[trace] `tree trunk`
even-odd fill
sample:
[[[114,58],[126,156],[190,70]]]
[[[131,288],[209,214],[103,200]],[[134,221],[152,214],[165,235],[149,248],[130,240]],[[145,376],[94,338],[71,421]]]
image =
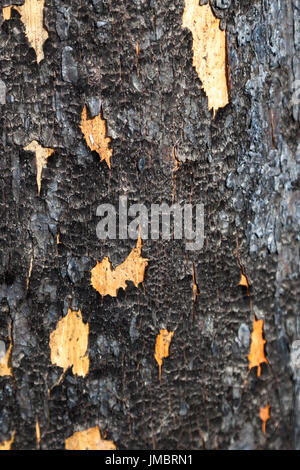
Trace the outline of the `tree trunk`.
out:
[[[209,53],[199,56],[207,78],[192,64],[198,47],[206,47],[212,31],[206,24],[200,44],[183,21],[184,9],[192,0],[101,0],[65,2],[58,0],[3,0],[0,36],[1,169],[0,364],[0,443],[12,449],[65,449],[67,439],[76,433],[99,427],[103,442],[112,441],[117,449],[300,449],[300,385],[299,258],[299,158],[300,47],[299,0],[210,0],[210,7],[226,39],[226,75],[229,104],[208,110],[218,91],[213,86],[209,93],[202,88],[215,71],[209,69]],[[204,244],[201,249],[187,250],[187,239],[142,238],[142,243],[127,237],[103,240],[97,236],[97,206],[110,203],[119,211],[119,196],[127,196],[128,206],[144,204],[148,211],[153,203],[204,205]],[[92,270],[106,259],[108,276],[98,275],[98,290],[91,284]],[[175,334],[169,336],[169,349],[159,350],[161,329]],[[38,33],[30,31],[30,15],[34,15]],[[209,6],[203,0],[195,11],[198,16]]]

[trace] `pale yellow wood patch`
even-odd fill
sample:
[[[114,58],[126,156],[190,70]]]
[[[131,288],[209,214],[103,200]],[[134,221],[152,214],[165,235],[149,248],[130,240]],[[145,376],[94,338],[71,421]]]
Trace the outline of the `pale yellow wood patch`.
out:
[[[66,450],[116,450],[116,447],[113,441],[102,439],[101,433],[98,426],[82,431],[76,432],[71,436],[65,440],[65,446]]]
[[[11,12],[12,6],[6,6],[8,7],[3,7],[2,10],[3,17],[4,21],[9,20],[11,17]]]
[[[13,6],[4,7],[2,10],[4,20],[9,20],[11,17],[11,12],[12,8],[18,11],[21,16],[21,19],[25,27],[25,32],[30,44],[34,49],[36,53],[38,63],[44,58],[43,47],[44,43],[48,37],[48,31],[44,28],[43,19],[43,13],[45,0],[25,0],[24,4],[20,6],[13,5]]]
[[[161,374],[163,359],[168,357],[169,355],[169,349],[172,338],[174,334],[174,332],[169,332],[165,329],[161,329],[159,335],[157,335],[155,347],[155,352],[154,356],[158,364],[159,368],[159,379],[161,382]]]
[[[33,266],[33,256],[31,256],[29,269],[28,274],[26,281],[26,292],[28,289],[30,280],[32,272]]]
[[[81,311],[73,311],[69,308],[68,313],[65,317],[58,321],[56,330],[50,334],[51,363],[63,368],[64,372],[71,366],[73,374],[85,377],[89,370],[89,357],[87,354],[89,327],[88,323],[83,323]]]
[[[12,435],[11,439],[3,442],[0,442],[0,451],[6,451],[11,450],[11,446],[14,441],[15,435],[15,430],[12,434]]]
[[[9,365],[10,358],[12,347],[12,342],[10,342],[10,344],[8,348],[4,357],[0,357],[0,376],[12,376],[12,369]]]
[[[220,20],[215,17],[209,4],[199,6],[199,0],[185,0],[185,7],[182,20],[182,26],[190,29],[193,37],[193,64],[202,83],[205,92],[208,98],[208,110],[213,109],[214,118],[218,109],[226,106],[229,102],[228,90],[226,72],[226,38],[225,31],[221,31],[219,24]]]
[[[43,148],[38,142],[34,140],[28,145],[23,149],[26,151],[30,151],[36,154],[36,162],[37,174],[36,178],[38,189],[38,195],[40,195],[41,184],[42,178],[42,172],[44,167],[46,167],[48,158],[55,152],[52,148]]]
[[[48,37],[48,31],[44,28],[43,19],[43,13],[45,0],[25,0],[24,5],[13,7],[21,14],[21,19],[25,27],[26,35],[31,45],[34,49],[36,53],[38,63],[44,58],[43,45]]]
[[[118,266],[113,271],[111,263],[108,257],[105,257],[101,262],[97,262],[96,266],[91,271],[91,284],[102,296],[109,295],[116,298],[119,289],[121,288],[125,290],[127,287],[127,281],[132,281],[136,287],[144,280],[144,275],[145,269],[148,264],[148,259],[141,257],[142,241],[139,235],[136,247],[132,250],[124,262]]]
[[[85,138],[87,144],[92,151],[96,151],[100,157],[100,161],[105,160],[109,168],[111,168],[111,164],[110,160],[112,156],[113,152],[110,148],[110,144],[111,140],[107,135],[106,121],[99,115],[91,119],[88,118],[87,108],[88,107],[84,106],[81,116],[81,123],[80,127]]]

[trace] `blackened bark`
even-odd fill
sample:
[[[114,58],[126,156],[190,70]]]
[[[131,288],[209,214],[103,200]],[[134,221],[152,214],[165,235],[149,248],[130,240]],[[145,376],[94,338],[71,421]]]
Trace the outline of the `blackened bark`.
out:
[[[14,377],[0,377],[0,442],[5,441],[16,431],[12,449],[37,449],[35,426],[38,418],[42,449],[60,449],[74,432],[98,425],[120,449],[300,449],[299,346],[300,327],[297,300],[299,296],[299,112],[297,91],[300,81],[299,46],[299,0],[211,0],[211,5],[227,35],[230,104],[218,111],[215,120],[207,108],[207,99],[192,63],[192,34],[182,27],[184,0],[101,0],[68,2],[45,0],[44,21],[49,36],[44,45],[44,60],[37,64],[35,51],[29,45],[19,13],[13,9],[11,19],[2,22],[0,31],[1,173],[1,193],[0,339],[7,349],[12,337],[11,365]],[[143,288],[130,283],[126,291],[120,290],[117,298],[103,298],[90,286],[90,271],[100,259],[108,255],[114,266],[122,263],[136,243],[130,240],[99,241],[96,235],[96,207],[105,202],[118,206],[119,195],[128,195],[128,203],[203,203],[205,208],[205,246],[200,252],[185,251],[185,240],[144,240],[143,255],[149,259]],[[62,369],[50,363],[49,336],[69,308],[82,311],[84,321],[89,323],[90,370],[85,378],[74,376],[70,368],[57,386]],[[100,101],[113,151],[110,170],[86,144],[79,126],[84,104],[96,115],[97,97]],[[264,319],[265,350],[269,365],[263,365],[260,379],[253,369],[248,376],[248,357],[254,311],[257,319]],[[55,151],[44,168],[40,198],[37,193],[35,155],[23,150],[33,139]],[[174,332],[168,359],[164,359],[161,384],[154,356],[155,338],[162,327]],[[263,435],[258,411],[269,403],[271,416]],[[240,264],[249,279],[253,312],[246,289],[239,286]],[[193,301],[193,265],[199,290],[197,300]],[[25,3],[21,1],[2,1],[2,5]],[[180,166],[175,170],[174,150]],[[26,285],[32,258],[32,273]]]

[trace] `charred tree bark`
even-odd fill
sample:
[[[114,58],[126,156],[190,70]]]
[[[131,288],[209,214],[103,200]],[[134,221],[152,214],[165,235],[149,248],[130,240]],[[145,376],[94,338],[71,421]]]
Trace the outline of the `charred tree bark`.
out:
[[[300,449],[300,385],[299,256],[299,174],[300,160],[299,129],[300,45],[299,0],[211,0],[210,5],[226,36],[229,103],[213,116],[193,62],[193,35],[182,23],[185,0],[109,0],[75,1],[45,0],[42,12],[41,49],[29,38],[22,12],[23,1],[3,1],[0,34],[1,171],[0,358],[0,443],[12,440],[10,449],[64,449],[66,440],[76,432],[99,426],[103,439],[113,441],[118,449]],[[128,282],[127,288],[103,297],[91,286],[91,269],[106,256],[114,269],[124,261],[136,245],[135,239],[98,240],[96,207],[106,202],[118,207],[120,196],[127,196],[129,204],[192,203],[205,205],[205,245],[200,251],[186,251],[186,240],[142,240],[141,256],[148,259],[143,283]],[[81,310],[82,323],[88,326],[88,372],[57,365],[51,356],[50,337],[69,312]],[[88,119],[99,116],[112,158],[101,161],[98,153],[88,145],[80,126],[85,105]],[[266,363],[262,361],[260,377],[256,366],[249,370],[252,328],[261,319]],[[162,329],[174,332],[159,380],[159,368],[154,356],[156,339]],[[269,406],[270,417],[263,432],[260,410]],[[33,141],[47,151],[36,156],[32,149]],[[42,170],[38,195],[37,170]],[[85,354],[83,346],[78,355],[79,363]],[[79,335],[82,341],[86,331],[83,327]],[[245,285],[238,286],[242,273]]]

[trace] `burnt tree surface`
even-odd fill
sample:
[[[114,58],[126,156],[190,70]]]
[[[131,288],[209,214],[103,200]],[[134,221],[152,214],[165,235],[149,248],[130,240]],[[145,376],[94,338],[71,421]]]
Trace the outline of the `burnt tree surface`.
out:
[[[18,11],[12,8],[10,20],[0,20],[1,176],[0,350],[2,356],[12,343],[10,362],[12,374],[0,377],[0,442],[9,441],[15,431],[11,449],[65,449],[65,439],[78,432],[98,425],[103,437],[113,441],[118,449],[300,449],[300,434],[299,289],[299,172],[300,164],[298,87],[300,78],[300,0],[211,0],[211,6],[227,37],[227,69],[230,103],[213,117],[193,63],[193,41],[191,32],[181,26],[185,0],[111,0],[75,1],[46,0],[43,15],[48,37],[43,46],[44,57],[38,64],[35,50],[31,47]],[[149,259],[143,284],[137,288],[130,281],[126,290],[120,289],[116,298],[99,294],[91,285],[91,268],[106,255],[114,267],[123,262],[137,243],[133,240],[99,240],[96,235],[97,205],[104,203],[118,204],[120,195],[127,195],[129,203],[204,203],[205,213],[205,244],[201,251],[185,251],[185,240],[143,240],[142,256]],[[84,323],[89,323],[88,354],[91,362],[86,377],[74,375],[70,367],[61,379],[63,369],[50,362],[50,335],[70,309],[81,310]],[[82,108],[87,104],[90,115],[97,111],[100,99],[112,151],[111,170],[96,152],[90,152],[80,128]],[[255,367],[248,375],[248,361],[254,313],[263,323],[267,364],[263,364],[260,378]],[[54,151],[43,170],[40,196],[37,192],[35,156],[24,148],[33,140]],[[163,360],[161,384],[154,354],[155,342],[161,328],[174,331],[169,357]],[[270,415],[264,435],[259,413],[268,403]],[[238,286],[242,269],[251,288]],[[200,295],[193,299],[193,268]],[[25,3],[2,0],[2,7]],[[40,445],[36,435],[36,420],[40,429]]]

